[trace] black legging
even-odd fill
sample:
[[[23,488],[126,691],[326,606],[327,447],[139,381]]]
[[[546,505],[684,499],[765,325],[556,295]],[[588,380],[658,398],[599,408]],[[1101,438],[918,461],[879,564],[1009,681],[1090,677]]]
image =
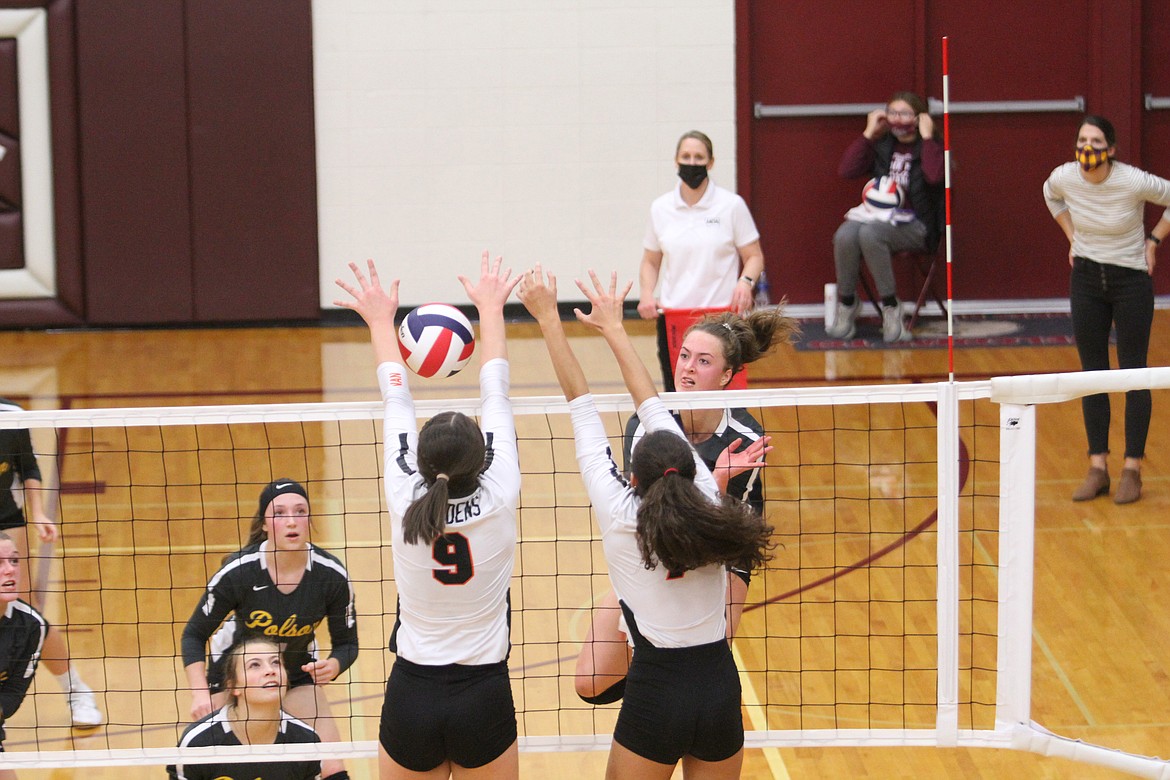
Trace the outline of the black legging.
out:
[[[662,372],[664,392],[674,392],[673,367],[671,360],[665,314],[659,314],[656,321],[657,325],[657,340],[659,364]]]
[[[1153,313],[1154,296],[1151,276],[1145,271],[1104,264],[1076,256],[1070,279],[1070,301],[1074,335],[1083,370],[1105,370],[1110,368],[1109,339],[1112,326],[1116,324],[1118,368],[1146,368]],[[1125,409],[1125,458],[1143,458],[1151,415],[1151,392],[1147,389],[1127,391]],[[1108,394],[1102,393],[1083,397],[1082,408],[1090,455],[1107,453],[1109,449],[1110,403]]]

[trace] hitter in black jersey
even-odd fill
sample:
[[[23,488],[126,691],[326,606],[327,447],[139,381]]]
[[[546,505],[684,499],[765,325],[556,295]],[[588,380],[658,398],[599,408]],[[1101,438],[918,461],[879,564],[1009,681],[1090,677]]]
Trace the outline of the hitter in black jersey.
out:
[[[36,669],[49,624],[33,607],[18,598],[21,578],[19,551],[12,537],[0,530],[0,605],[4,608],[0,618],[0,752],[5,737],[4,724],[19,708],[26,694]],[[0,780],[13,780],[16,776],[12,770],[0,770]]]
[[[27,554],[33,549],[28,532],[31,525],[42,543],[53,542],[58,538],[58,528],[45,511],[46,493],[30,433],[27,429],[0,429],[0,531],[7,531],[19,549]],[[45,642],[42,661],[44,666],[56,679],[66,693],[73,726],[79,728],[92,728],[101,724],[104,718],[93,691],[81,678],[69,657],[68,648],[60,630],[50,626]],[[33,575],[30,569],[21,591],[21,597],[30,602],[30,584]],[[0,397],[0,411],[22,411],[20,406]]]
[[[250,631],[285,643],[285,664],[289,672],[289,691],[283,706],[292,714],[308,722],[326,742],[340,741],[340,734],[332,718],[328,701],[320,686],[336,678],[352,664],[359,652],[353,591],[346,568],[335,556],[310,543],[310,507],[305,487],[291,479],[278,479],[263,488],[247,547],[226,557],[223,566],[210,580],[182,635],[182,653],[193,698],[191,713],[193,720],[203,718],[226,701],[221,656],[238,636]],[[322,620],[327,620],[331,643],[331,655],[325,660],[317,659],[314,630]],[[328,760],[322,767],[327,778],[345,770],[339,760]],[[209,662],[205,663],[204,648],[210,639]]]
[[[281,705],[287,691],[287,680],[279,644],[263,637],[249,636],[238,642],[223,655],[224,688],[229,703],[186,728],[178,747],[197,747],[251,745],[282,745],[319,742],[320,738],[310,726],[282,709]],[[254,763],[179,763],[167,767],[170,780],[318,780],[321,776],[320,761],[272,762]]]

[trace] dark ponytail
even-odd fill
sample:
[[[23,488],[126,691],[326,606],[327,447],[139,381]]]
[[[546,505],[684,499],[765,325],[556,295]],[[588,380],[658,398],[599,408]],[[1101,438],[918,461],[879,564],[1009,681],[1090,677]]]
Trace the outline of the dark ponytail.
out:
[[[633,456],[633,472],[641,502],[637,511],[637,538],[644,565],[650,570],[660,564],[674,574],[713,564],[733,564],[738,568],[750,570],[760,567],[770,558],[772,527],[747,504],[729,497],[723,497],[721,503],[713,503],[694,483],[696,469],[690,446],[684,439],[670,431],[655,431],[644,436],[635,449]]]
[[[759,359],[775,346],[781,343],[790,343],[800,332],[799,325],[783,313],[784,300],[775,306],[753,310],[745,316],[729,312],[705,315],[685,332],[700,331],[718,339],[722,347],[722,353],[727,367],[732,369],[733,375],[742,370],[744,366]]]
[[[445,532],[449,499],[470,495],[478,486],[478,477],[483,468],[486,450],[482,432],[474,420],[460,412],[443,412],[428,420],[419,432],[417,458],[419,472],[427,484],[427,491],[409,506],[403,517],[404,542],[411,544],[422,543],[431,544]]]

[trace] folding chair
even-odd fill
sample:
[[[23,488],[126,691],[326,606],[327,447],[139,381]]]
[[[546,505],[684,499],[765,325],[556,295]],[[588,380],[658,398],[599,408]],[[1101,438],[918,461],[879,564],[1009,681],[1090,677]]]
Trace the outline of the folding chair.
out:
[[[901,263],[908,262],[914,270],[917,278],[921,285],[912,315],[907,326],[912,331],[928,296],[932,297],[945,317],[947,313],[947,306],[944,298],[937,290],[934,283],[939,266],[943,261],[939,252],[904,250],[892,254],[892,263],[895,268]],[[863,265],[859,279],[863,291],[874,307],[879,319],[881,316],[881,308],[880,299],[875,292],[871,277]]]

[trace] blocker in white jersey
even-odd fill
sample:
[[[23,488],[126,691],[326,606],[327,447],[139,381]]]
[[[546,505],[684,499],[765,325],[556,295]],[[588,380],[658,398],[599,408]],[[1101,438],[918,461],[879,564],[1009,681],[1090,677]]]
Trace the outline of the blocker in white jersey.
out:
[[[416,418],[403,366],[391,363],[378,366],[378,376],[385,404],[385,489],[392,522],[394,568],[399,594],[398,616],[389,648],[406,659],[431,665],[496,663],[505,659],[509,650],[508,592],[513,569],[520,482],[515,430],[508,393],[508,363],[495,359],[481,368],[480,379],[483,412],[480,422],[484,441],[483,470],[470,494],[448,498],[446,531],[431,543],[405,543],[402,519],[410,505],[427,491],[426,480],[418,470]]]
[[[631,482],[626,483],[613,459],[607,434],[559,317],[554,277],[546,282],[539,266],[524,276],[519,297],[540,325],[561,388],[570,404],[578,462],[600,531],[610,577],[635,644],[606,774],[611,777],[669,778],[677,761],[688,757],[709,763],[711,776],[737,776],[742,764],[743,727],[739,704],[739,679],[725,634],[725,564],[742,561],[751,569],[766,561],[771,529],[747,504],[721,496],[715,479],[659,399],[651,379],[622,325],[623,300],[630,284],[619,294],[616,273],[611,276],[608,292],[591,271],[592,287],[577,282],[592,306],[588,315],[576,310],[579,320],[600,332],[613,352],[647,433],[633,452]]]
[[[520,483],[515,426],[511,407],[503,307],[517,281],[484,251],[478,283],[459,277],[480,318],[481,423],[459,412],[436,413],[419,430],[408,378],[393,326],[398,306],[398,281],[383,291],[373,261],[368,262],[368,278],[351,262],[357,286],[337,281],[353,298],[336,302],[359,313],[369,326],[384,406],[385,491],[391,518],[392,549],[399,604],[389,649],[398,655],[389,678],[380,720],[380,776],[400,776],[402,771],[456,773],[459,768],[481,769],[484,777],[518,777],[517,727],[506,661],[510,646],[509,588],[514,564]]]

